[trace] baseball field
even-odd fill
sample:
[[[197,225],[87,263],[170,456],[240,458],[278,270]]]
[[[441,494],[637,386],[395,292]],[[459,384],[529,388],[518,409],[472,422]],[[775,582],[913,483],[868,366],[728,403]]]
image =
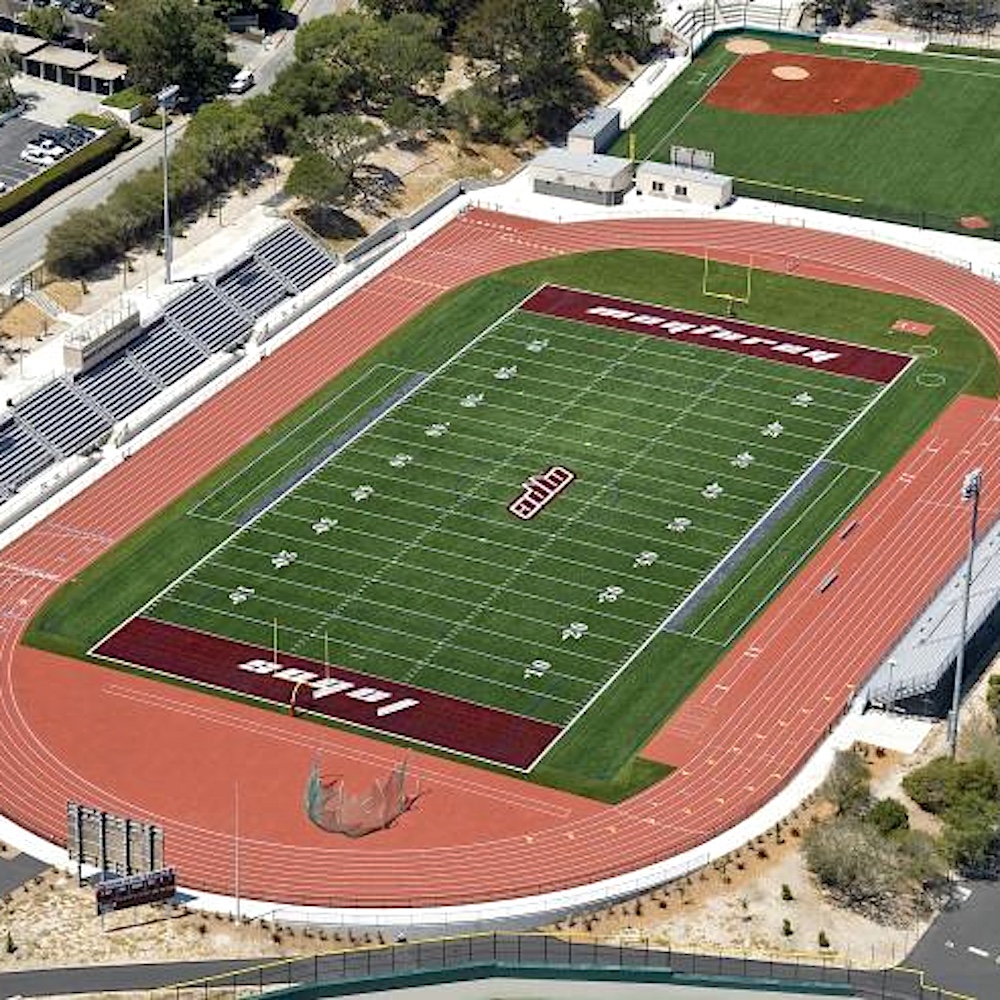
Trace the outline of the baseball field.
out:
[[[619,141],[613,152],[627,156],[631,146],[637,159],[669,160],[673,144],[713,150],[717,171],[734,176],[738,194],[974,234],[996,235],[1000,219],[1000,195],[994,168],[1000,154],[1000,134],[989,126],[1000,103],[1000,65],[997,61],[945,54],[912,54],[821,45],[811,39],[744,34],[714,39]]]
[[[29,643],[278,707],[331,725],[348,725],[608,800],[617,800],[663,776],[664,766],[642,760],[637,752],[811,553],[959,392],[996,396],[998,369],[983,339],[960,317],[924,302],[766,272],[752,273],[752,296],[734,315],[705,289],[743,289],[747,270],[647,250],[577,254],[509,269],[449,293],[56,594],[32,624]]]

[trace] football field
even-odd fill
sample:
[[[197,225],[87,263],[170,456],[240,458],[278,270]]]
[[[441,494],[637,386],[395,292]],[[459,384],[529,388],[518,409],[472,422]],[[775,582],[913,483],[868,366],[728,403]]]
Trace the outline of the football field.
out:
[[[725,647],[757,607],[730,614],[743,585],[765,566],[779,517],[805,516],[803,497],[852,482],[861,494],[878,473],[824,458],[912,360],[900,354],[547,286],[476,334],[455,354],[429,373],[378,363],[351,387],[351,409],[335,397],[336,421],[323,406],[295,430],[294,448],[284,437],[201,499],[186,516],[228,528],[225,538],[92,649],[95,655],[278,702],[523,770],[533,766],[664,630]]]

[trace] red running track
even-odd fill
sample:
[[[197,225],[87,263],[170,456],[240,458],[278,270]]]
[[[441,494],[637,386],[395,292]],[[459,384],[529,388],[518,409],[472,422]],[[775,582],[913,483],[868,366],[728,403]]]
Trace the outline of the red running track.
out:
[[[303,817],[302,790],[311,760],[320,755],[324,770],[361,782],[389,766],[399,752],[370,739],[23,647],[18,643],[25,624],[54,590],[441,293],[455,285],[504,266],[563,253],[615,247],[645,247],[742,260],[751,252],[758,267],[919,296],[948,306],[974,323],[1000,353],[1000,289],[962,270],[904,251],[840,235],[746,223],[687,220],[650,220],[559,225],[473,211],[452,223],[280,350],[0,554],[0,811],[44,837],[64,843],[66,800],[72,798],[164,824],[168,861],[178,867],[185,885],[230,893],[234,788],[239,783],[241,889],[244,896],[323,905],[423,905],[503,898],[560,888],[627,871],[700,845],[772,797],[807,758],[876,661],[959,559],[965,535],[954,489],[969,465],[982,464],[993,482],[1000,476],[1000,410],[995,402],[961,398],[855,513],[857,529],[824,547],[646,749],[680,767],[670,778],[616,808],[413,752],[410,762],[426,790],[416,809],[390,830],[357,843],[324,836]],[[839,581],[820,599],[814,585],[835,566]],[[986,520],[996,517],[996,502],[988,500]]]

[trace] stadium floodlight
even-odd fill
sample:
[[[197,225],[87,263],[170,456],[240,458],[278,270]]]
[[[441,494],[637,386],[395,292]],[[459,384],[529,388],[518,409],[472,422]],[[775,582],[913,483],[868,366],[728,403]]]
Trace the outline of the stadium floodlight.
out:
[[[951,708],[948,718],[948,743],[950,755],[954,758],[957,752],[959,729],[959,715],[965,663],[970,599],[978,521],[979,503],[983,481],[982,469],[975,468],[966,475],[961,490],[961,498],[963,502],[972,504],[970,536],[964,583],[959,644],[957,654]]]
[[[163,138],[162,161],[163,187],[163,247],[165,267],[165,281],[168,285],[172,279],[171,275],[172,253],[169,206],[168,159],[167,126],[166,116],[168,111],[175,106],[180,90],[179,86],[175,84],[165,87],[156,94],[156,101],[160,109],[161,119],[161,127]]]

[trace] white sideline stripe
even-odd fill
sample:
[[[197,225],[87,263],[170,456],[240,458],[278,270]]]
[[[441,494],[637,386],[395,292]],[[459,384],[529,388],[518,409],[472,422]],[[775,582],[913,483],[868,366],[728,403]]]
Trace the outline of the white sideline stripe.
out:
[[[989,958],[989,952],[980,948],[973,946],[968,946],[967,948],[968,952],[976,956],[985,958]]]
[[[824,370],[785,365],[778,370],[798,373],[803,377],[797,378],[764,369],[752,372],[755,379],[780,382],[804,390],[815,388],[818,383],[804,377],[808,374],[828,377],[834,375],[843,384],[828,387],[831,393],[853,397],[867,398],[871,391],[872,383],[845,375],[840,375]],[[578,334],[570,330],[592,331],[596,330],[622,332],[615,328],[562,317],[547,317],[571,328],[537,326],[509,319],[502,329],[512,328],[578,340],[582,343],[601,343],[599,339]],[[709,360],[703,359],[700,353],[705,350],[697,344],[679,341],[668,338],[647,337],[647,350],[639,353],[654,353],[653,345],[668,345],[675,349],[675,359],[696,366],[717,370],[718,365]],[[748,360],[769,362],[777,359],[761,358],[747,354]],[[546,318],[543,313],[524,313],[540,320]],[[845,388],[843,383],[853,386],[857,385],[857,389]],[[720,320],[725,317],[711,317]],[[798,333],[802,331],[784,331]]]
[[[336,394],[305,421],[290,430],[277,441],[222,483],[190,509],[189,513],[196,514],[215,497],[244,476],[257,465],[313,421],[321,417],[344,396],[377,370],[384,367],[397,369],[396,374],[363,400],[337,423],[347,423],[352,416],[365,407],[370,407],[371,401],[380,396],[394,383],[403,380],[406,375],[414,373],[400,367],[377,363],[363,373],[357,380]],[[252,495],[261,493],[266,485],[305,457],[313,454],[320,437],[316,437],[301,448],[264,480],[244,494],[217,516],[219,520],[224,520],[234,508],[245,506]],[[330,427],[323,427],[321,434],[322,439],[328,439]]]
[[[544,758],[610,685],[614,683],[617,679],[663,628],[668,620],[693,596],[694,592],[666,617],[654,633],[632,654],[612,677],[607,680],[591,699],[529,766],[528,771],[532,770],[540,760]],[[893,387],[902,381],[913,365],[919,359],[911,358],[892,381],[884,384],[881,388],[829,444],[823,453],[817,456],[813,464],[820,462],[849,434]],[[797,486],[810,472],[808,467],[797,480],[790,485],[786,493],[793,491]],[[763,514],[760,523],[766,521],[770,514],[770,510]],[[780,504],[783,497],[779,497],[773,506]],[[728,557],[728,553],[723,556],[723,560]],[[748,534],[756,529],[751,528]]]
[[[816,550],[826,535],[831,531],[868,491],[873,484],[882,474],[878,472],[870,472],[867,481],[834,516],[822,532],[817,532],[811,545],[797,558],[792,566],[783,574],[781,578],[745,617],[724,641],[723,645],[727,645],[735,639],[757,614],[799,569]],[[809,505],[782,534],[782,536],[794,529],[812,506],[824,497],[841,477],[839,474],[826,490]],[[760,565],[764,556],[754,562],[754,566]],[[777,546],[776,542],[768,549],[768,553]],[[843,466],[841,471],[851,467]],[[739,586],[745,581],[741,580]]]
[[[114,628],[88,651],[89,655],[97,656],[96,649],[156,602],[161,596],[183,580],[227,545],[229,541],[248,529],[286,497],[284,493],[262,508],[251,518],[195,562],[124,621]],[[536,292],[537,288],[529,293],[465,344],[427,377],[429,382],[450,363],[472,347],[505,319],[514,312]],[[396,401],[367,425],[362,433],[366,433],[406,400],[413,393],[409,393]],[[301,482],[306,482],[322,468],[322,464],[315,467]],[[327,461],[337,456],[330,455]]]

